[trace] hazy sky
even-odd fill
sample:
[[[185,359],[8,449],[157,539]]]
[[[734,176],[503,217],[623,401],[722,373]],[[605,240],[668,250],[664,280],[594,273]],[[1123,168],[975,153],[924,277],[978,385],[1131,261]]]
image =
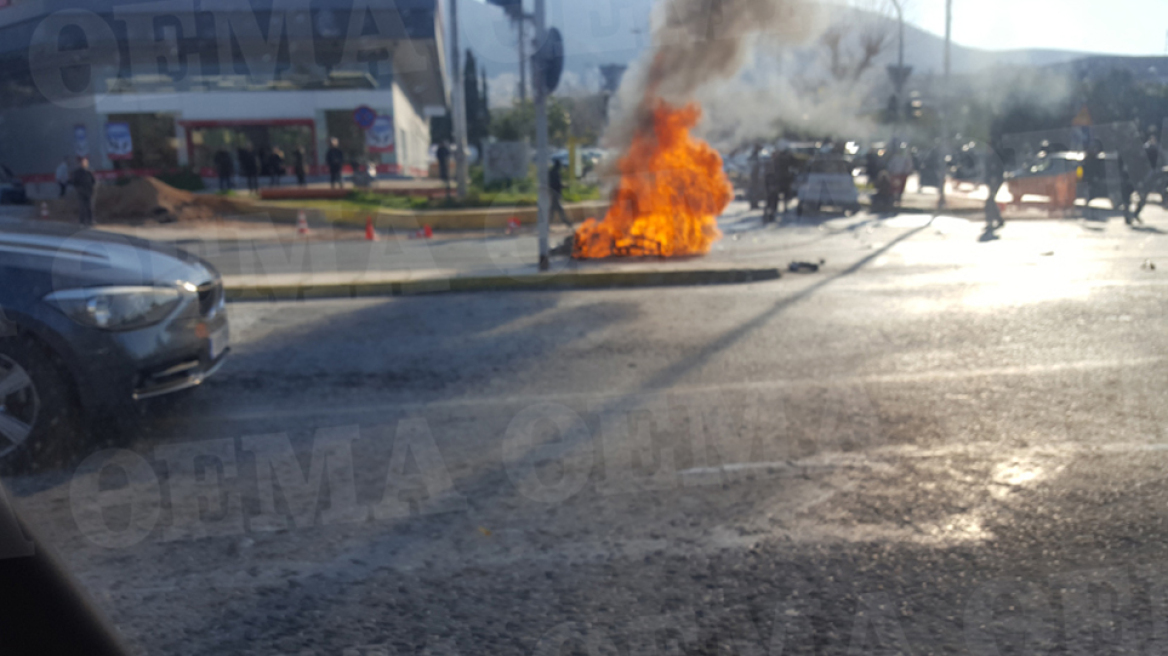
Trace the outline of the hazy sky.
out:
[[[953,38],[956,43],[985,49],[1050,48],[1134,55],[1164,55],[1168,32],[1168,0],[953,0]],[[945,0],[907,0],[910,8],[906,17],[921,27],[938,34],[944,34],[945,18]]]

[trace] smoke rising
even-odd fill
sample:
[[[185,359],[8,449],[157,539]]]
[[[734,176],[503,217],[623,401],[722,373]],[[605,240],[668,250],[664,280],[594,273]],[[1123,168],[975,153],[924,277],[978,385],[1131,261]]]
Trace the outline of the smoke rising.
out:
[[[608,145],[624,151],[636,133],[648,127],[653,119],[653,106],[658,98],[675,105],[694,100],[698,92],[713,81],[727,79],[736,75],[746,61],[756,38],[764,38],[784,44],[797,44],[816,33],[822,14],[818,6],[805,0],[668,0],[655,8],[653,19],[652,48],[649,55],[626,76],[618,95],[623,112],[611,123],[606,139]]]
[[[675,105],[697,100],[703,107],[704,119],[695,133],[725,151],[748,142],[772,138],[783,132],[884,141],[890,137],[889,126],[882,123],[891,89],[884,67],[896,57],[896,23],[881,0],[851,0],[851,7],[814,0],[666,0],[655,7],[651,51],[628,71],[615,103],[605,144],[624,153],[634,134],[646,128],[656,97]],[[1061,74],[1003,59],[1001,63],[978,66],[978,72],[955,72],[951,88],[953,129],[980,141],[988,137],[990,119],[1013,105],[1052,109],[1067,101],[1073,92],[1073,82]],[[935,104],[942,96],[939,50],[936,64],[919,66],[910,83]],[[908,40],[917,61],[934,53],[910,32]],[[962,49],[965,60],[992,59],[996,54]],[[922,130],[921,137],[933,138],[932,128],[908,125],[906,131]],[[867,46],[878,43],[877,51],[869,58]]]

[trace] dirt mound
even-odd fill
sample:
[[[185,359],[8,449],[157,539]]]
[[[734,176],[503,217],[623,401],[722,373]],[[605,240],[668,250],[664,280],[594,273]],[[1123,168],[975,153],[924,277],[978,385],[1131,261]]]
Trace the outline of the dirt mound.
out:
[[[97,191],[96,212],[98,223],[137,223],[155,221],[160,223],[208,221],[233,212],[233,207],[229,200],[217,196],[195,194],[172,187],[152,177],[135,178],[123,185],[100,184]],[[77,220],[77,198],[72,189],[66,198],[49,202],[50,216],[62,220]]]

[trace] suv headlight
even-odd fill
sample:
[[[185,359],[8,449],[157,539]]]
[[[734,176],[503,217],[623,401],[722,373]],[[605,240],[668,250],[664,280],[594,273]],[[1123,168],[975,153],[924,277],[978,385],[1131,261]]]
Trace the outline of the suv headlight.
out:
[[[73,320],[83,325],[109,330],[128,330],[149,326],[165,319],[181,302],[182,296],[178,288],[158,287],[100,287],[57,291],[46,296],[45,300],[59,309]]]

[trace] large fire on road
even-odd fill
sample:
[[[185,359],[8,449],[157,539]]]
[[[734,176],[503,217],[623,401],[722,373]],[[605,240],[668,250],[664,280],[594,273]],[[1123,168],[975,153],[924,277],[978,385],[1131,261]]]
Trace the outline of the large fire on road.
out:
[[[732,187],[724,171],[721,157],[709,144],[689,134],[701,117],[701,108],[694,102],[678,109],[657,98],[652,107],[652,121],[638,131],[618,165],[620,180],[611,207],[603,221],[587,220],[575,233],[572,256],[579,259],[625,256],[675,257],[705,254],[721,235],[716,220],[733,198]]]

